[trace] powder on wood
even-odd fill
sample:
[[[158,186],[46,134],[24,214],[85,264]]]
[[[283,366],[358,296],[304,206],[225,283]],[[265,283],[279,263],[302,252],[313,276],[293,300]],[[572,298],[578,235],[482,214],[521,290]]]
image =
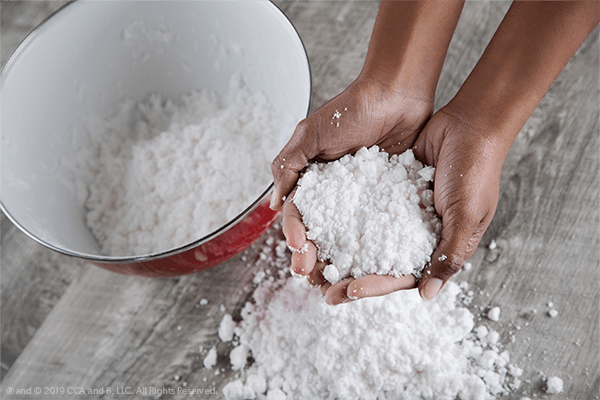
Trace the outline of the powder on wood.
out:
[[[382,297],[366,299],[334,307],[327,305],[317,289],[310,288],[307,282],[289,278],[280,283],[265,281],[255,290],[254,303],[247,303],[242,312],[243,319],[234,330],[241,346],[250,350],[255,363],[245,371],[242,377],[229,383],[222,391],[227,399],[267,398],[322,399],[381,399],[388,398],[485,400],[509,392],[509,383],[523,372],[509,363],[510,359],[507,351],[500,351],[499,344],[487,342],[471,332],[474,325],[474,316],[465,308],[456,303],[461,288],[450,281],[432,302],[423,302],[416,291],[401,291]],[[266,381],[260,386],[248,381],[251,376],[253,380]],[[488,330],[482,327],[478,331],[481,335]]]

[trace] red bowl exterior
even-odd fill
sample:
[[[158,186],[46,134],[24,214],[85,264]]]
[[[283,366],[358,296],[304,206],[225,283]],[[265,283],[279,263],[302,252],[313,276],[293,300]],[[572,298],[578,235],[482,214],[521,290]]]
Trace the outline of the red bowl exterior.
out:
[[[269,206],[269,198],[251,212],[242,220],[215,238],[194,248],[172,255],[158,259],[128,263],[90,262],[94,265],[113,272],[130,275],[137,275],[151,277],[167,277],[178,276],[198,272],[215,266],[230,259],[244,250],[265,233],[278,217],[281,211],[272,211]]]

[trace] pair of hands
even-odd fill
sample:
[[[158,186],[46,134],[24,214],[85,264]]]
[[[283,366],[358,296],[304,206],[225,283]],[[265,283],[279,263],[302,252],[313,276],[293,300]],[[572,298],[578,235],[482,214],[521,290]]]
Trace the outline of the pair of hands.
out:
[[[310,283],[319,286],[328,304],[339,304],[358,298],[384,295],[399,290],[417,287],[423,299],[431,300],[450,277],[460,270],[465,259],[472,255],[494,214],[497,204],[500,172],[505,156],[504,148],[494,141],[494,136],[467,120],[447,106],[432,115],[434,101],[405,92],[394,90],[379,82],[359,78],[344,91],[299,123],[291,139],[273,162],[272,168],[275,184],[271,207],[275,209],[283,208],[283,232],[291,249],[309,249],[303,252],[293,251],[291,270],[296,274],[307,276]],[[347,278],[333,285],[323,278],[322,272],[326,264],[318,261],[316,245],[306,239],[306,229],[302,222],[302,218],[292,200],[293,192],[301,170],[311,161],[330,161],[376,144],[390,154],[398,154],[412,148],[417,159],[436,168],[434,184],[434,206],[442,221],[441,239],[419,281],[412,275],[400,277],[369,275],[357,279]],[[342,114],[339,118],[333,118],[336,113]]]
[[[382,0],[373,31],[363,69],[357,79],[346,90],[299,123],[291,139],[272,164],[275,188],[271,205],[275,210],[283,207],[283,230],[290,248],[303,249],[307,244],[308,252],[293,252],[292,272],[308,276],[309,281],[320,286],[327,302],[335,304],[362,297],[382,295],[398,290],[417,287],[423,299],[432,299],[452,275],[459,271],[465,259],[472,255],[495,213],[498,197],[501,168],[512,142],[554,80],[585,39],[600,22],[600,3],[595,1],[565,2],[513,2],[482,56],[454,98],[433,116],[433,98],[447,50],[463,6],[463,1],[439,2],[432,0],[406,2]],[[434,184],[434,206],[442,221],[441,239],[419,281],[414,276],[394,277],[370,275],[357,279],[349,278],[330,286],[321,275],[325,264],[317,262],[317,251],[314,245],[306,240],[306,230],[292,199],[299,172],[311,161],[330,161],[373,144],[390,153],[401,153],[411,147],[419,161],[436,168]]]

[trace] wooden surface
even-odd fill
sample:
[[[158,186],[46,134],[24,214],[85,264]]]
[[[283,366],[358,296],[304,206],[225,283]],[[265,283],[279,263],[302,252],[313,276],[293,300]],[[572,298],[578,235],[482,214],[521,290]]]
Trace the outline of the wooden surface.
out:
[[[480,322],[500,332],[502,342],[511,355],[511,361],[524,369],[524,384],[508,398],[519,400],[524,393],[537,398],[585,400],[598,398],[600,388],[599,363],[599,126],[599,42],[597,28],[557,79],[516,140],[503,169],[500,200],[496,216],[472,259],[473,269],[457,274],[455,281],[468,281],[476,296],[470,308],[478,316],[494,305],[502,310],[497,324],[483,318]],[[218,345],[217,328],[223,314],[220,305],[235,315],[248,298],[254,271],[261,267],[257,257],[265,246],[265,237],[240,256],[208,271],[180,278],[152,279],[117,275],[47,250],[26,237],[2,215],[1,260],[2,398],[76,399],[156,397],[115,394],[140,387],[215,389],[217,393],[233,376],[226,358],[219,358],[220,375],[202,368],[203,349]],[[313,107],[317,107],[349,84],[361,68],[378,5],[373,2],[303,2],[299,3],[278,3],[299,31],[307,49],[313,76]],[[453,40],[438,88],[436,107],[442,106],[454,95],[474,65],[509,6],[507,2],[467,2]],[[1,57],[2,65],[25,35],[63,2],[1,2]],[[111,388],[113,395],[73,395],[8,396],[6,389],[81,387],[87,389]],[[542,391],[545,376],[560,375],[566,387],[562,394],[547,396]],[[546,314],[551,301],[559,314],[553,319]],[[265,236],[278,237],[280,232],[274,227]],[[161,398],[190,398],[176,393]],[[494,239],[498,247],[490,251],[487,245]],[[218,344],[220,354],[224,354],[228,346]],[[200,298],[210,301],[206,306],[198,306]],[[219,394],[193,398],[222,398]]]

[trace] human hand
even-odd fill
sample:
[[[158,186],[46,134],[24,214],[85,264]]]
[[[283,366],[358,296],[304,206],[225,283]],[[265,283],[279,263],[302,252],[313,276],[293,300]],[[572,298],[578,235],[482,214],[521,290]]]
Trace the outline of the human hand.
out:
[[[511,143],[511,135],[499,134],[473,121],[467,121],[457,112],[453,111],[449,105],[435,114],[423,129],[413,147],[414,155],[422,162],[436,167],[434,183],[434,205],[442,220],[441,239],[419,281],[412,275],[397,278],[390,276],[368,275],[357,279],[347,278],[331,286],[321,275],[326,263],[316,262],[316,249],[312,243],[305,240],[304,230],[300,236],[298,226],[303,226],[301,217],[292,201],[286,200],[284,207],[284,232],[291,246],[300,249],[299,243],[307,243],[306,253],[295,251],[292,260],[293,268],[315,265],[308,273],[310,283],[321,286],[322,292],[329,304],[339,304],[358,298],[384,295],[399,290],[418,287],[422,297],[430,301],[450,277],[460,270],[464,261],[473,254],[483,234],[491,221],[497,207],[500,174],[503,163]],[[306,274],[306,271],[295,270],[298,274]],[[297,247],[290,243],[298,243]]]
[[[328,102],[307,118],[299,123],[291,139],[272,164],[275,186],[272,208],[280,208],[282,198],[287,197],[283,206],[283,231],[289,247],[293,250],[292,261],[292,271],[297,274],[308,276],[311,284],[320,285],[327,301],[332,304],[348,301],[351,297],[360,297],[384,294],[397,290],[415,286],[416,280],[413,276],[398,278],[387,276],[371,276],[360,278],[356,283],[351,279],[342,280],[333,286],[323,279],[321,272],[325,264],[317,261],[317,250],[314,244],[306,239],[306,229],[302,222],[302,218],[292,201],[293,196],[290,192],[296,184],[299,173],[310,161],[328,161],[337,159],[348,153],[353,153],[362,147],[369,147],[376,144],[390,153],[401,153],[411,147],[431,114],[433,106],[432,101],[388,88],[373,80],[359,79],[338,96]],[[348,290],[349,282],[354,282],[353,293]]]
[[[360,148],[376,145],[393,153],[400,153],[411,147],[420,131],[432,113],[434,101],[416,94],[395,89],[373,79],[359,77],[346,90],[323,105],[311,115],[299,123],[289,141],[273,162],[271,167],[275,183],[275,188],[271,204],[272,209],[281,209],[283,198],[288,195],[296,184],[300,171],[311,161],[330,161],[338,159],[347,154],[356,152]]]
[[[419,292],[424,299],[431,301],[451,276],[460,271],[464,261],[472,255],[494,215],[498,200],[500,175],[503,163],[512,142],[512,135],[502,135],[472,121],[468,121],[462,117],[460,113],[447,106],[436,113],[431,119],[413,146],[414,155],[423,162],[436,168],[434,183],[434,206],[442,221],[441,239],[418,283]]]

